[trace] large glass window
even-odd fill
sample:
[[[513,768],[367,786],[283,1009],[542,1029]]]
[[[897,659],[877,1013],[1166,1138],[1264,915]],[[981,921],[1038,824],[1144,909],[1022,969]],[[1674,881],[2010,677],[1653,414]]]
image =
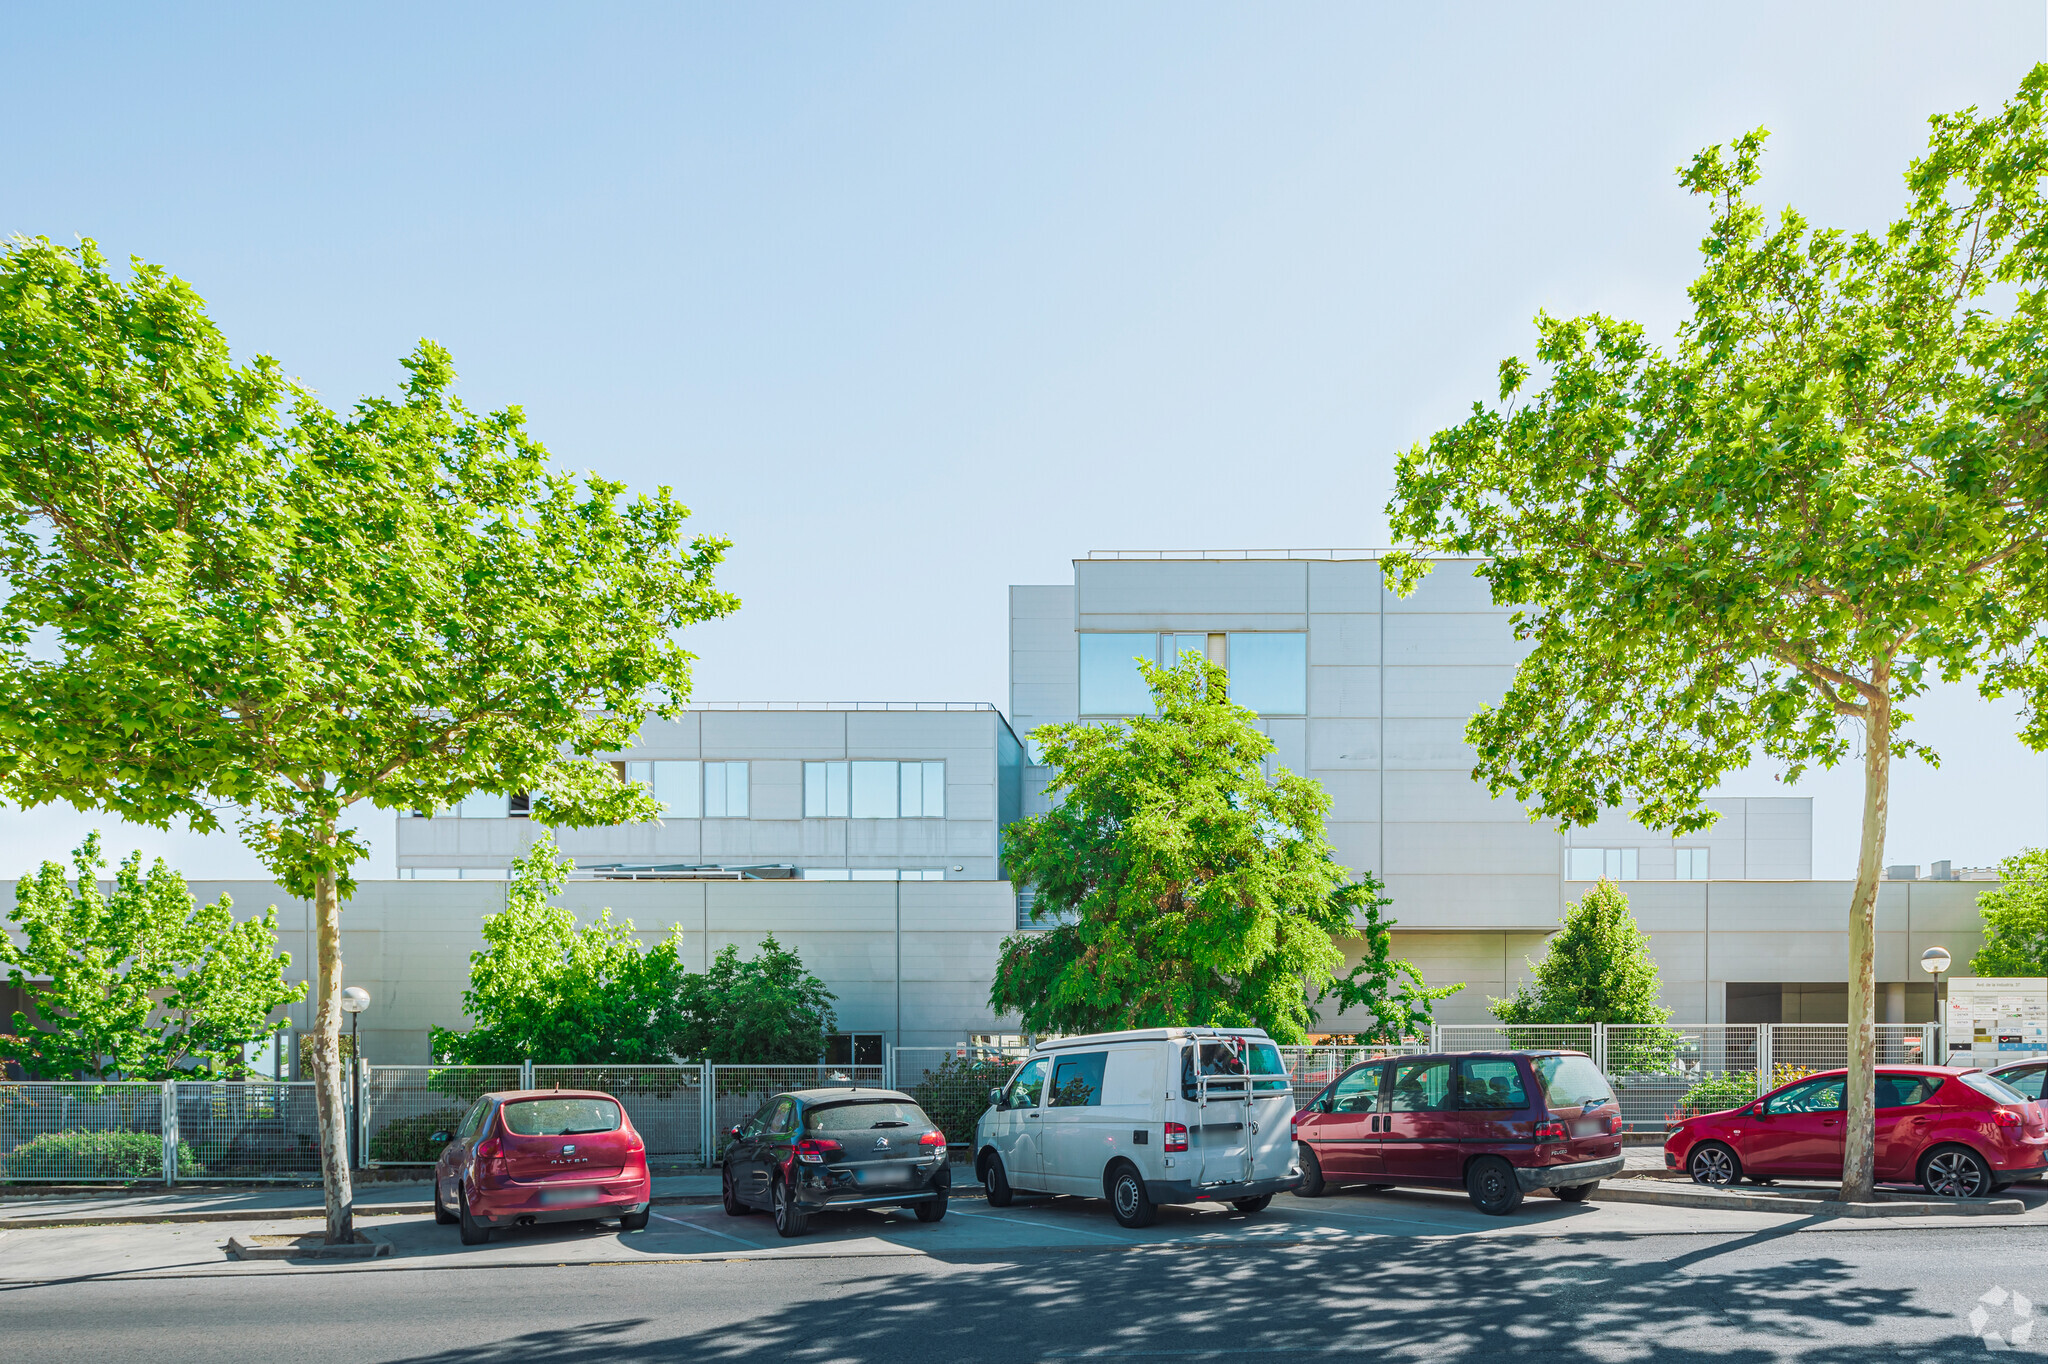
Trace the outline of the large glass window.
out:
[[[1231,633],[1228,638],[1229,699],[1262,714],[1306,714],[1306,633],[1256,633]]]
[[[1638,850],[1634,848],[1575,848],[1569,850],[1569,879],[1592,881],[1602,879],[1618,881],[1638,879]]]
[[[1367,1114],[1376,1112],[1384,1066],[1377,1064],[1368,1064],[1346,1074],[1337,1083],[1333,1092],[1329,1111],[1348,1114]]]
[[[703,813],[706,817],[746,818],[749,812],[749,774],[746,760],[703,763],[704,794]]]
[[[624,764],[626,781],[648,786],[665,814],[677,818],[698,818],[702,812],[702,793],[701,764],[695,761],[675,760],[630,761]]]
[[[1107,715],[1135,715],[1152,713],[1152,698],[1135,661],[1139,658],[1156,658],[1158,640],[1154,634],[1082,633],[1078,636],[1079,674],[1079,709],[1082,714]]]
[[[805,762],[804,767],[804,817],[809,818],[842,818],[847,816],[849,808],[848,784],[849,766],[848,762]]]
[[[1676,848],[1676,880],[1709,880],[1709,848],[1685,848]]]
[[[503,818],[508,816],[509,803],[506,795],[477,791],[463,798],[454,809],[453,813],[460,818]]]
[[[851,815],[855,818],[896,818],[898,811],[897,762],[856,761],[851,764]]]
[[[1519,1065],[1512,1058],[1462,1060],[1459,1065],[1460,1106],[1467,1109],[1482,1110],[1519,1110],[1529,1106]]]
[[[1451,1061],[1396,1062],[1390,1088],[1389,1111],[1396,1113],[1444,1111],[1453,1107]]]
[[[1106,1062],[1106,1053],[1090,1053],[1079,1055],[1057,1057],[1047,1105],[1056,1107],[1097,1106],[1101,1103],[1102,1078]]]
[[[847,763],[805,763],[805,817],[904,818],[942,818],[945,813],[945,765],[943,761],[862,761]]]

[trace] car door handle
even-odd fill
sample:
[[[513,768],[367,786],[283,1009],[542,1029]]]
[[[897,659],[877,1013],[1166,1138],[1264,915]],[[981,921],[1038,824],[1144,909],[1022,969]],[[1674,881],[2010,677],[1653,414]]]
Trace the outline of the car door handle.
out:
[[[1839,1119],[1823,1119],[1822,1127],[1834,1127],[1839,1125]]]
[[[1041,1115],[1037,1112],[1028,1112],[1025,1116],[1030,1119],[1038,1119]]]

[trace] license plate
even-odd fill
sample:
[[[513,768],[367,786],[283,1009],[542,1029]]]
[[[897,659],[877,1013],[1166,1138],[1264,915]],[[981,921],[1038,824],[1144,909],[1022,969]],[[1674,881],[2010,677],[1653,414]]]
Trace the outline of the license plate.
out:
[[[558,1206],[573,1205],[597,1201],[600,1197],[600,1191],[593,1189],[574,1188],[570,1189],[543,1189],[539,1195],[540,1206]]]
[[[857,1178],[863,1187],[897,1187],[912,1182],[912,1171],[903,1167],[886,1166],[859,1171]]]
[[[1585,1137],[1606,1134],[1607,1124],[1605,1119],[1581,1119],[1572,1124],[1571,1130],[1573,1137]]]

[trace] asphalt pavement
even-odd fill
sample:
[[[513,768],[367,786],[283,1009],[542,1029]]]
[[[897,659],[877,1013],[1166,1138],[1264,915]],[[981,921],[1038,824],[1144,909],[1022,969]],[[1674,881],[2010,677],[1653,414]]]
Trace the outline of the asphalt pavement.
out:
[[[1514,1218],[1486,1218],[1457,1195],[1404,1191],[1276,1201],[1263,1215],[1169,1207],[1143,1232],[1118,1228],[1099,1200],[1023,1200],[1001,1211],[962,1197],[940,1225],[873,1211],[820,1217],[811,1236],[786,1242],[763,1216],[729,1218],[716,1206],[665,1207],[646,1233],[569,1226],[516,1231],[469,1251],[428,1217],[365,1217],[397,1253],[360,1264],[229,1263],[221,1247],[228,1234],[304,1228],[305,1222],[42,1228],[0,1232],[0,1316],[10,1340],[34,1340],[37,1362],[100,1361],[120,1351],[152,1362],[289,1355],[296,1361],[536,1361],[565,1364],[631,1359],[860,1361],[1265,1360],[1288,1355],[1479,1361],[1497,1358],[1846,1361],[1974,1358],[1987,1351],[1984,1332],[2032,1351],[2033,1301],[2048,1300],[2048,1223],[2030,1219],[1946,1226],[1531,1199]]]

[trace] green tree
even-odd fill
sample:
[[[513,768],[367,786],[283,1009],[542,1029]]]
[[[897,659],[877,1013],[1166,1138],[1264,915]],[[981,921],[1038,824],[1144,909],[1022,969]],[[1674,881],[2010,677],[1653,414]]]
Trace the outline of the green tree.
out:
[[[2048,977],[2048,849],[2026,849],[1999,862],[1999,884],[1978,894],[1978,903],[1986,941],[1971,958],[1970,969],[1974,976]]]
[[[1478,778],[1564,824],[1589,824],[1603,807],[1634,805],[1643,824],[1684,833],[1712,822],[1702,800],[1721,778],[1764,755],[1786,765],[1788,779],[1861,753],[1865,796],[1856,882],[1848,905],[1850,1073],[1843,1198],[1870,1198],[1874,1134],[1873,923],[1893,758],[1926,750],[1903,735],[1907,703],[1933,680],[1979,674],[1986,695],[2015,690],[2027,698],[2026,741],[2048,745],[2048,652],[2037,629],[2048,610],[2048,464],[2041,460],[2048,375],[2048,210],[2042,198],[2044,68],[2036,68],[2001,114],[1936,117],[1928,153],[1911,165],[1903,216],[1881,232],[1818,230],[1789,208],[1772,218],[1753,198],[1764,133],[1700,153],[1679,179],[1713,206],[1690,312],[1670,344],[1655,344],[1637,324],[1603,316],[1537,319],[1536,358],[1549,382],[1532,393],[1526,362],[1502,362],[1498,401],[1407,452],[1397,466],[1392,532],[1417,548],[1485,557],[1479,571],[1529,647],[1507,694],[1468,723]],[[1399,591],[1410,590],[1428,565],[1412,554],[1389,562]]]
[[[1258,1026],[1282,1043],[1301,1043],[1316,1022],[1314,1003],[1335,995],[1343,1007],[1370,1007],[1382,1031],[1427,1026],[1431,1001],[1449,990],[1427,991],[1413,967],[1390,958],[1378,882],[1368,873],[1355,881],[1335,860],[1323,829],[1330,798],[1317,783],[1283,769],[1269,782],[1261,764],[1273,747],[1248,710],[1227,700],[1225,671],[1195,657],[1168,669],[1140,661],[1158,713],[1111,725],[1048,725],[1034,732],[1060,801],[1051,811],[1012,823],[1005,831],[1005,862],[1016,885],[1036,887],[1034,915],[1073,919],[1048,931],[1011,937],[1001,950],[989,1004],[999,1014],[1017,1013],[1029,1031],[1075,1033],[1163,1025]],[[1357,969],[1341,980],[1339,938],[1362,938],[1366,951]]]
[[[552,837],[544,834],[515,863],[505,909],[483,919],[484,950],[471,955],[470,983],[462,1000],[472,1025],[466,1033],[433,1028],[432,1047],[436,1059],[457,1064],[506,1064],[529,1061],[539,1064],[663,1064],[673,1061],[669,1043],[682,1029],[686,971],[681,962],[681,927],[653,947],[643,944],[630,920],[614,923],[608,908],[590,923],[579,926],[574,911],[547,903],[561,890],[574,863],[558,857]]]
[[[1548,940],[1543,961],[1529,964],[1534,981],[1520,983],[1509,997],[1490,1001],[1490,1012],[1511,1029],[1531,1025],[1588,1024],[1656,1025],[1665,1023],[1674,1011],[1658,1004],[1659,978],[1647,937],[1633,918],[1627,898],[1616,883],[1603,879],[1566,910],[1560,931]],[[1609,1070],[1630,1073],[1662,1073],[1671,1067],[1678,1035],[1666,1029],[1650,1028],[1610,1040]],[[1531,1034],[1530,1045],[1540,1044],[1539,1036]]]
[[[84,1075],[96,1079],[232,1078],[247,1075],[243,1046],[272,1036],[271,1013],[304,996],[304,987],[283,981],[290,958],[277,950],[275,906],[259,918],[236,923],[229,896],[199,908],[179,875],[158,859],[145,875],[140,851],[120,862],[109,895],[98,884],[106,864],[96,832],[74,852],[70,882],[62,864],[45,861],[37,873],[18,882],[11,921],[18,938],[8,950],[13,984],[46,977],[33,987],[40,1029],[23,1012],[13,1014],[14,1035],[0,1034],[0,1055],[52,1080]]]
[[[448,353],[424,340],[406,360],[403,393],[335,415],[263,357],[238,366],[189,285],[142,261],[123,283],[89,242],[73,250],[18,238],[0,257],[0,563],[11,589],[0,609],[0,789],[24,806],[59,800],[159,826],[178,818],[207,831],[233,806],[244,838],[283,886],[314,903],[316,972],[312,1070],[319,1098],[329,1239],[353,1235],[339,1047],[340,912],[366,848],[349,823],[355,809],[437,810],[476,792],[532,792],[537,819],[575,826],[654,818],[652,793],[620,783],[596,756],[626,746],[647,714],[677,714],[689,691],[689,659],[676,630],[737,606],[711,583],[727,542],[682,537],[687,512],[666,490],[628,499],[618,483],[557,473],[516,407],[479,416],[455,398]]]
[[[678,1055],[725,1064],[816,1064],[824,1054],[826,1036],[835,1030],[834,996],[821,980],[807,971],[797,953],[781,946],[771,933],[763,938],[755,957],[742,961],[735,945],[722,947],[703,974],[690,976],[685,982],[684,1021],[672,1044]]]

